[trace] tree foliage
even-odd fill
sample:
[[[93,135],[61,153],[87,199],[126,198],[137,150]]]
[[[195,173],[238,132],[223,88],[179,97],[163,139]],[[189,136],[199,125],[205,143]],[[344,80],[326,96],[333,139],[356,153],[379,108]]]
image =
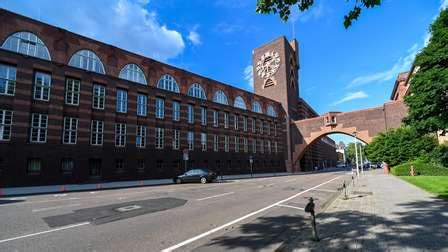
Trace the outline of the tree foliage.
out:
[[[438,145],[437,140],[433,137],[428,135],[422,136],[419,135],[416,130],[408,127],[404,127],[400,128],[394,129],[381,133],[375,137],[371,143],[366,147],[366,152],[368,159],[374,162],[379,162],[386,161],[389,165],[394,166],[404,162],[410,161],[422,156],[429,156]]]
[[[414,128],[421,135],[429,133],[433,133],[441,130],[445,133],[448,128],[448,10],[444,8],[434,23],[430,26],[431,37],[427,45],[416,57],[414,65],[418,71],[411,77],[410,84],[410,94],[405,97],[405,101],[409,109],[408,114],[404,121],[404,123]]]
[[[355,145],[354,143],[349,143],[345,149],[346,158],[348,159],[349,163],[355,164],[356,160]],[[358,144],[357,148],[358,154],[358,163],[360,159],[361,161],[360,153],[360,149],[362,152],[362,159],[365,160],[366,158],[365,147],[366,146],[359,143]]]
[[[287,21],[291,13],[291,7],[297,6],[300,11],[305,11],[311,7],[314,3],[314,0],[257,0],[256,12],[263,14],[278,13],[280,17],[283,21]],[[375,7],[381,5],[381,0],[354,0],[354,5],[352,9],[344,16],[344,27],[346,28],[350,27],[353,21],[358,19],[361,13],[362,9]],[[350,0],[346,0],[346,2],[351,2]]]

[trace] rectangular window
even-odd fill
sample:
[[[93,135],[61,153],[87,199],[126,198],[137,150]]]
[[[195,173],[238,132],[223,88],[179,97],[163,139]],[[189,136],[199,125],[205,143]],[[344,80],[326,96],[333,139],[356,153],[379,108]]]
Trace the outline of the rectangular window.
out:
[[[201,147],[202,151],[206,151],[207,149],[207,134],[205,133],[201,133]]]
[[[137,115],[140,116],[147,116],[147,96],[143,94],[138,94],[137,97]]]
[[[164,128],[156,128],[155,131],[155,138],[156,136],[155,143],[155,148],[158,149],[163,149],[164,147]]]
[[[0,110],[0,141],[7,141],[11,140],[12,122],[13,112],[8,110]]]
[[[201,107],[201,125],[205,126],[207,123],[207,108],[205,107]]]
[[[65,99],[65,103],[69,105],[79,105],[80,84],[80,81],[76,79],[67,78],[66,82]]]
[[[50,97],[51,77],[51,75],[44,73],[40,72],[36,72],[35,75],[34,87],[33,94],[33,98],[36,100],[49,101]]]
[[[92,108],[95,109],[103,110],[105,107],[105,98],[106,100],[105,91],[105,87],[101,85],[95,84],[93,85],[92,98]]]
[[[174,150],[179,150],[180,148],[180,130],[175,129],[173,132],[172,146]]]
[[[33,143],[45,143],[47,138],[48,117],[49,116],[45,114],[41,114],[33,113],[32,116],[31,123],[31,127],[30,142]]]
[[[100,177],[101,175],[102,160],[100,159],[89,159],[89,177]]]
[[[116,123],[115,126],[115,146],[120,147],[125,147],[126,143],[126,124],[124,123]]]
[[[234,120],[234,129],[237,130],[238,130],[238,123],[239,125],[238,119],[238,115],[234,114],[233,116]]]
[[[269,123],[270,122],[266,123],[266,129],[267,135],[270,135],[271,133],[271,126],[270,128],[271,124]]]
[[[214,134],[216,135],[213,135],[213,148],[215,152],[219,151],[219,140],[218,135]]]
[[[271,154],[271,143],[268,139],[266,142],[266,144],[268,153]]]
[[[243,144],[244,152],[247,153],[248,151],[248,141],[246,137],[243,137]]]
[[[254,153],[258,152],[255,150],[257,150],[256,141],[255,139],[251,139],[252,145],[252,152]]]
[[[224,112],[224,128],[226,128],[226,130],[229,126],[229,114],[226,112]]]
[[[218,127],[219,125],[219,112],[217,110],[213,110],[213,125],[214,127]]]
[[[229,136],[224,136],[224,148],[225,152],[229,152]]]
[[[187,138],[188,148],[190,150],[194,150],[194,132],[189,131],[187,134]]]
[[[164,103],[164,99],[162,98],[157,97],[156,99],[155,110],[156,118],[161,119],[165,118],[164,117],[164,107],[165,107]]]
[[[77,133],[78,119],[76,118],[68,117],[64,117],[63,137],[62,141],[64,145],[65,144],[76,144],[77,138]]]
[[[278,153],[278,145],[277,141],[274,141],[274,152],[277,153]]]
[[[144,173],[145,169],[145,160],[137,160],[137,169],[136,167],[137,173]]]
[[[40,175],[41,173],[41,159],[37,158],[31,158],[33,159],[28,159],[27,166],[27,175]]]
[[[247,118],[245,115],[243,118],[243,129],[246,133],[247,131]]]
[[[172,108],[173,116],[172,114],[173,121],[180,121],[180,103],[176,101],[173,101]]]
[[[145,148],[146,146],[146,132],[147,128],[145,126],[141,125],[137,125],[136,130],[136,147],[141,148]]]
[[[260,126],[259,131],[260,129],[260,134],[263,134],[263,130],[264,124],[263,126],[263,121],[260,120]]]
[[[263,140],[261,140],[259,141],[260,149],[260,153],[264,153],[264,147]]]
[[[0,94],[3,95],[14,95],[15,91],[16,75],[16,68],[12,66],[3,64],[0,64]]]
[[[71,175],[73,174],[74,166],[74,160],[70,158],[65,158],[61,160],[61,173],[64,175]]]
[[[117,89],[117,96],[116,107],[116,111],[120,113],[127,113],[127,98],[128,94],[126,90]]]
[[[277,136],[277,125],[278,124],[274,123],[274,136]]]
[[[188,104],[187,109],[187,119],[188,123],[193,124],[194,122],[194,106],[190,104]]]
[[[91,122],[91,145],[102,145],[103,143],[104,121],[93,120]]]
[[[256,133],[256,122],[255,124],[256,120],[252,118],[251,119],[251,123],[252,133]]]
[[[125,165],[125,161],[122,159],[116,159],[115,162],[115,170],[117,174],[122,174],[126,172]]]
[[[236,135],[234,138],[234,144],[235,152],[239,152],[239,139]]]

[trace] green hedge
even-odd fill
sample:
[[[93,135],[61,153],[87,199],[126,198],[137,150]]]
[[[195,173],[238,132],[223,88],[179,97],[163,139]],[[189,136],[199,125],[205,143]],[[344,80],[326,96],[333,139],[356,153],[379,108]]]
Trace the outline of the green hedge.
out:
[[[414,164],[414,170],[416,174],[426,176],[448,176],[448,168],[443,167],[419,161],[412,161],[410,162],[405,163],[392,167],[391,169],[391,173],[397,176],[409,176],[410,174],[410,166]]]

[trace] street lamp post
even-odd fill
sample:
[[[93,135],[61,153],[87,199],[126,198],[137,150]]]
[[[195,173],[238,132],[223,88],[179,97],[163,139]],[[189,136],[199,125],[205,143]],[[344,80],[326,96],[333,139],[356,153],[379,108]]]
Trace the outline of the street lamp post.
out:
[[[361,142],[360,147],[360,158],[361,172],[362,176],[364,173],[364,166],[362,154],[362,149],[363,147]]]
[[[358,158],[357,143],[357,133],[355,130],[354,134],[355,138],[355,149],[356,165],[356,172],[358,177],[359,177],[359,173]]]
[[[250,167],[251,177],[253,177],[253,157],[251,156],[249,157]]]

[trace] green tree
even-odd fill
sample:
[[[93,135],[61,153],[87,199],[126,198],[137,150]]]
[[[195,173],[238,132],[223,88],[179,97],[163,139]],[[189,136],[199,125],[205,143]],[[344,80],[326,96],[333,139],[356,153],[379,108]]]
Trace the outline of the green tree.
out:
[[[438,146],[437,140],[432,136],[427,135],[421,136],[414,129],[407,127],[403,127],[401,128],[393,129],[383,133],[381,133],[375,137],[371,143],[366,147],[366,152],[368,159],[374,162],[380,162],[384,161],[388,163],[392,166],[394,166],[407,161],[414,160],[420,157],[430,155],[434,149]]]
[[[290,8],[296,5],[301,12],[305,11],[311,7],[314,3],[314,0],[257,0],[256,12],[264,14],[278,13],[280,17],[283,21],[287,21],[291,12]],[[354,2],[354,6],[344,17],[344,21],[343,23],[345,28],[350,27],[353,21],[358,19],[361,13],[362,9],[371,8],[381,5],[381,0],[356,0],[352,1],[346,0],[346,2]]]
[[[427,45],[416,57],[414,63],[415,69],[417,69],[416,73],[412,75],[410,82],[410,94],[405,97],[405,101],[409,109],[408,114],[404,121],[405,124],[411,126],[421,135],[432,133],[442,130],[444,134],[448,128],[448,9],[443,9],[439,16],[430,27],[431,37]]]

